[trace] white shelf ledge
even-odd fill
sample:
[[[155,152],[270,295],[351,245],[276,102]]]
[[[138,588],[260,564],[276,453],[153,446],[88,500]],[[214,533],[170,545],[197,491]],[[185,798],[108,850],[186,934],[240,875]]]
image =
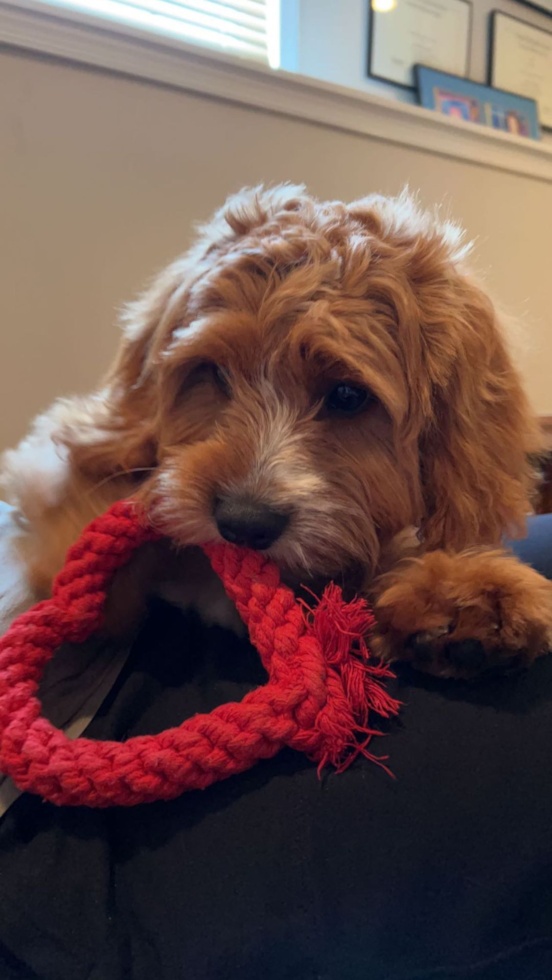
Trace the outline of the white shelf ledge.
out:
[[[301,119],[331,128],[361,134],[374,139],[469,162],[476,165],[552,182],[552,144],[545,144],[499,132],[474,124],[454,120],[416,106],[282,71],[275,71],[248,60],[228,56],[169,37],[154,36],[147,32],[67,9],[51,7],[39,0],[17,0],[17,4],[0,0],[0,45],[44,54],[121,73],[262,110]]]

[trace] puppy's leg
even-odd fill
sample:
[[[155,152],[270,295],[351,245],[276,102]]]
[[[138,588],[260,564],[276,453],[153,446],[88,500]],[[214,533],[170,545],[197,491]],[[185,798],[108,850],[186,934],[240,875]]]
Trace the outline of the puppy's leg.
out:
[[[440,676],[473,677],[490,668],[526,665],[549,650],[552,643],[552,584],[531,568],[504,552],[480,549],[456,553],[434,551],[400,564],[380,580],[380,591],[374,605],[379,629],[373,648],[387,660],[408,660],[421,669]]]

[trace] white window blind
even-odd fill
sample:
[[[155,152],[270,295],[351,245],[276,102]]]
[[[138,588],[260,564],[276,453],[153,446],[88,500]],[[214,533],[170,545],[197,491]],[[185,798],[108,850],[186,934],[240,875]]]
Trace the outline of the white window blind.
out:
[[[167,36],[178,37],[189,42],[207,45],[232,53],[247,56],[275,67],[279,66],[279,0],[43,0],[44,6],[77,11]]]

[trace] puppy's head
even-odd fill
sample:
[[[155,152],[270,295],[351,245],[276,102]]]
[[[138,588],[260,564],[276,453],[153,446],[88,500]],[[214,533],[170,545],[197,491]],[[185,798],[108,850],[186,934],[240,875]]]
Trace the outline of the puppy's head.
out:
[[[270,191],[255,190],[233,197],[202,232],[194,249],[164,272],[127,312],[124,343],[105,389],[96,399],[92,427],[66,436],[76,465],[99,478],[134,468],[153,467],[140,492],[175,539],[185,545],[223,538],[267,551],[284,568],[298,575],[332,576],[351,568],[374,569],[382,546],[401,529],[415,524],[430,546],[457,547],[495,539],[523,522],[530,472],[525,458],[534,437],[530,413],[500,336],[490,301],[463,275],[463,249],[457,230],[420,214],[406,196],[394,201],[375,197],[350,205],[316,202],[299,188],[285,187]]]

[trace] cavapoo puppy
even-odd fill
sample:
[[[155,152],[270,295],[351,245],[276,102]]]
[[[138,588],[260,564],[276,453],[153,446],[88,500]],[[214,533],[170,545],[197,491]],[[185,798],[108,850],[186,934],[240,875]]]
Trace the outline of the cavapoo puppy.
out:
[[[438,675],[469,677],[490,668],[530,662],[548,649],[552,634],[552,584],[501,550],[503,536],[523,534],[534,476],[530,460],[540,447],[538,430],[509,355],[492,304],[465,272],[466,249],[458,229],[421,213],[406,195],[390,200],[375,195],[351,204],[318,202],[296,186],[246,190],[232,198],[200,232],[194,248],[159,275],[141,297],[126,310],[121,348],[103,386],[91,397],[62,399],[36,421],[27,439],[4,457],[4,484],[20,515],[20,547],[34,594],[46,594],[66,552],[85,524],[115,500],[135,493],[178,545],[187,546],[221,538],[268,553],[290,583],[317,586],[333,578],[374,601],[379,628],[373,646],[388,659],[406,659]],[[112,611],[131,620],[144,593],[156,588],[178,601],[200,605],[211,618],[230,622],[228,610],[197,549],[167,553],[154,549],[124,578]]]

